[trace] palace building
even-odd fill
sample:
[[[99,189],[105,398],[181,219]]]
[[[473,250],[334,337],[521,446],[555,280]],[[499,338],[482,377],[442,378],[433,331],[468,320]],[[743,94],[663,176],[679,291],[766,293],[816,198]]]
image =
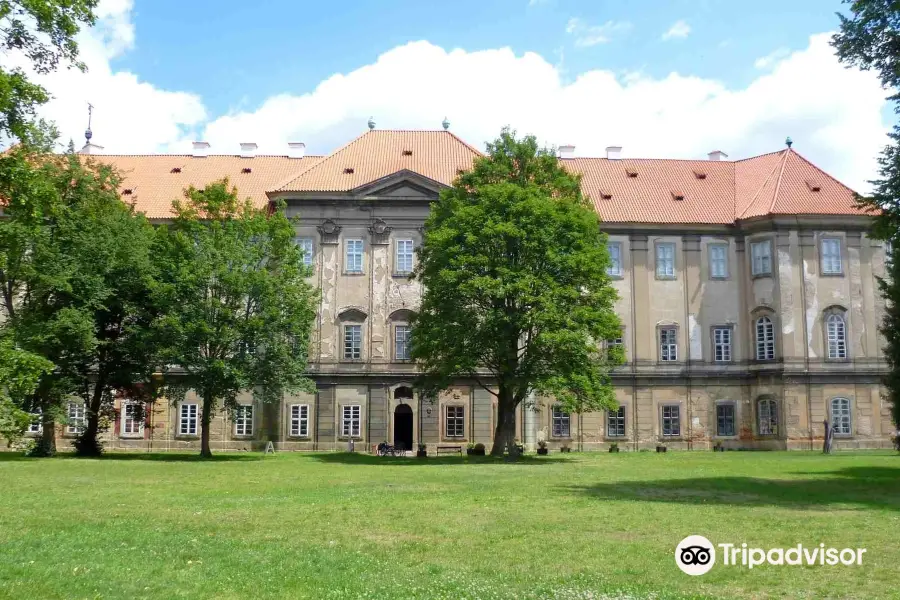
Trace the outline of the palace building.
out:
[[[824,419],[834,423],[836,448],[888,447],[893,427],[879,381],[886,369],[878,327],[885,310],[876,279],[884,275],[887,256],[883,243],[869,237],[870,218],[855,208],[854,193],[788,146],[768,154],[734,161],[718,150],[704,160],[622,159],[620,147],[609,147],[604,157],[579,157],[571,146],[560,147],[560,162],[577,173],[607,232],[623,332],[613,343],[623,345],[627,362],[613,373],[619,410],[567,415],[546,398],[517,414],[518,438],[529,448],[542,438],[555,447],[602,451],[615,442],[623,451],[650,448],[662,443],[673,449],[706,449],[719,444],[731,448],[808,449],[821,446]],[[491,443],[497,414],[491,392],[464,380],[433,399],[420,398],[411,385],[417,368],[408,358],[409,320],[420,302],[421,286],[409,280],[429,205],[481,152],[447,131],[378,131],[371,122],[369,131],[327,156],[305,156],[303,143],[289,144],[284,156],[256,155],[256,144],[241,144],[240,154],[216,155],[206,143],[195,143],[193,154],[96,156],[122,171],[122,198],[159,223],[170,217],[170,204],[190,184],[200,187],[224,176],[260,206],[281,198],[290,216],[300,216],[296,239],[306,251],[321,298],[312,341],[309,373],[316,383],[317,393],[285,397],[280,405],[256,403],[248,391],[238,412],[214,417],[211,449],[260,449],[270,440],[278,450],[345,450],[352,439],[359,451],[384,441],[411,447]],[[141,421],[136,406],[117,399],[117,416],[105,435],[107,447],[158,451],[199,447],[199,400],[189,395],[180,405],[159,401]],[[78,431],[84,407],[71,404],[69,424],[60,430],[62,445]],[[100,148],[89,143],[83,152],[94,153]]]

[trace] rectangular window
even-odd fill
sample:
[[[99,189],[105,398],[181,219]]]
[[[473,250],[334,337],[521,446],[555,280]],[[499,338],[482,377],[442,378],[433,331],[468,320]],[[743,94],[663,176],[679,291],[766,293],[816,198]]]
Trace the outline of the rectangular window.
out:
[[[309,426],[309,406],[305,404],[300,405],[292,405],[290,416],[290,435],[294,437],[308,437],[309,433],[308,424]]]
[[[831,401],[832,413],[831,415],[834,433],[837,435],[852,435],[850,399],[844,398],[836,398]]]
[[[251,436],[253,433],[253,405],[241,405],[236,408],[234,415],[235,425],[235,436]]]
[[[27,433],[32,434],[38,434],[42,432],[42,411],[39,407],[34,413],[31,413],[31,420],[29,424],[27,429]]]
[[[676,405],[662,406],[662,430],[664,436],[680,436],[680,407]]]
[[[143,407],[140,403],[132,402],[122,403],[122,414],[121,435],[128,436],[139,435],[143,433],[144,423]]]
[[[656,243],[656,277],[662,279],[675,279],[675,243]]]
[[[752,275],[763,275],[772,273],[771,239],[751,243],[751,269]]]
[[[623,361],[625,358],[624,342],[622,337],[617,337],[607,340],[606,340],[605,344],[608,351],[613,350],[617,356],[621,357]],[[611,351],[609,354],[613,354]]]
[[[607,437],[623,437],[626,435],[625,424],[625,410],[624,406],[620,406],[616,411],[607,411]]]
[[[553,437],[561,437],[566,438],[570,437],[570,417],[569,413],[565,412],[558,406],[554,406],[552,409],[552,433]]]
[[[842,273],[841,247],[841,240],[837,238],[823,238],[821,241],[821,254],[822,272],[826,274],[838,274]]]
[[[67,413],[68,419],[67,429],[66,430],[67,434],[76,435],[81,434],[85,425],[85,404],[81,403],[71,402],[68,405],[68,409]]]
[[[309,266],[313,265],[313,238],[304,237],[302,238],[297,238],[297,244],[303,252],[303,264]]]
[[[412,272],[413,268],[413,258],[414,254],[413,245],[413,240],[409,239],[398,239],[395,244],[396,248],[395,273],[400,274],[407,274]]]
[[[732,358],[732,329],[729,327],[714,327],[713,332],[714,362],[731,362]]]
[[[347,273],[363,273],[363,239],[347,239],[345,242],[345,269]]]
[[[342,424],[341,431],[343,437],[359,437],[361,434],[361,409],[360,405],[345,405],[342,410]]]
[[[361,325],[344,325],[344,359],[361,359]]]
[[[608,245],[608,251],[610,259],[610,263],[607,269],[608,275],[615,277],[621,277],[623,273],[622,260],[622,247],[621,243],[615,242],[610,242]]]
[[[735,436],[735,408],[734,404],[719,404],[716,406],[717,426],[717,436]]]
[[[762,399],[758,401],[758,435],[777,435],[777,407],[774,399]]]
[[[891,241],[886,241],[884,244],[884,250],[885,256],[884,261],[886,267],[890,267],[893,259],[893,246]]]
[[[180,412],[179,435],[197,435],[197,426],[198,404],[182,404],[180,408]]]
[[[673,327],[671,328],[662,328],[659,330],[660,346],[660,361],[677,361],[677,329]]]
[[[709,244],[709,258],[710,278],[717,279],[724,279],[728,277],[728,244]]]
[[[464,416],[465,410],[463,406],[447,406],[446,410],[445,429],[446,437],[464,437]]]
[[[395,325],[395,360],[409,360],[409,343],[410,327],[406,325]]]

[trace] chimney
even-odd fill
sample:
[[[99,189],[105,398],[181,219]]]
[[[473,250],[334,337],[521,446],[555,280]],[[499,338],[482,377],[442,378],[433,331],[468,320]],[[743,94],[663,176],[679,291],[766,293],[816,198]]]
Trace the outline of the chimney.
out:
[[[305,143],[301,142],[288,142],[288,152],[287,156],[290,158],[294,158],[299,159],[304,157],[305,153]]]
[[[621,159],[622,151],[622,146],[610,146],[606,148],[606,154],[608,160],[616,160]]]
[[[254,158],[258,145],[255,143],[249,142],[251,143],[240,143],[241,153],[241,158]]]
[[[727,154],[719,150],[715,150],[707,154],[710,161],[719,161],[727,158],[728,156]]]
[[[192,143],[193,152],[192,153],[193,157],[204,157],[208,156],[210,145],[208,142],[200,141],[196,141]]]
[[[562,145],[558,147],[558,154],[559,158],[565,159],[569,159],[574,158],[575,146],[573,145]]]

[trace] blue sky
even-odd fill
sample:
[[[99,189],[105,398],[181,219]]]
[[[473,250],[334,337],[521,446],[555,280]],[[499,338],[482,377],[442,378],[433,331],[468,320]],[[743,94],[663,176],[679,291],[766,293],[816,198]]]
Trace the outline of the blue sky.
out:
[[[718,0],[624,1],[598,0],[458,0],[454,2],[347,0],[341,3],[277,0],[240,1],[100,0],[97,27],[80,35],[81,53],[89,72],[63,71],[41,78],[54,97],[43,113],[58,124],[64,141],[83,142],[87,102],[94,104],[94,141],[111,153],[186,152],[194,140],[210,141],[213,153],[236,153],[240,142],[257,142],[262,153],[283,154],[288,141],[304,141],[309,153],[326,154],[364,132],[370,115],[381,128],[438,128],[445,115],[458,136],[479,147],[507,124],[550,145],[575,144],[577,156],[600,156],[609,145],[624,145],[624,156],[698,158],[717,148],[737,159],[779,149],[789,134],[796,150],[859,191],[866,191],[893,116],[876,76],[840,65],[828,43],[842,5],[838,0],[759,0],[753,3]]]

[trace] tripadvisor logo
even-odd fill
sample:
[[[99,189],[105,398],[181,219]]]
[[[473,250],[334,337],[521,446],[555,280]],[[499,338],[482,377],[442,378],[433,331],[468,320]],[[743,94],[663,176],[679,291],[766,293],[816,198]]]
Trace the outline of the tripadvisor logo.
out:
[[[682,540],[675,548],[675,560],[678,567],[686,574],[696,576],[705,574],[715,565],[717,556],[716,547],[720,550],[723,566],[742,566],[752,569],[760,565],[793,566],[804,565],[811,566],[862,565],[863,555],[867,549],[840,548],[826,548],[824,543],[811,547],[806,547],[801,544],[788,548],[774,548],[766,549],[749,547],[745,544],[722,543],[715,545],[703,536],[691,535]]]

